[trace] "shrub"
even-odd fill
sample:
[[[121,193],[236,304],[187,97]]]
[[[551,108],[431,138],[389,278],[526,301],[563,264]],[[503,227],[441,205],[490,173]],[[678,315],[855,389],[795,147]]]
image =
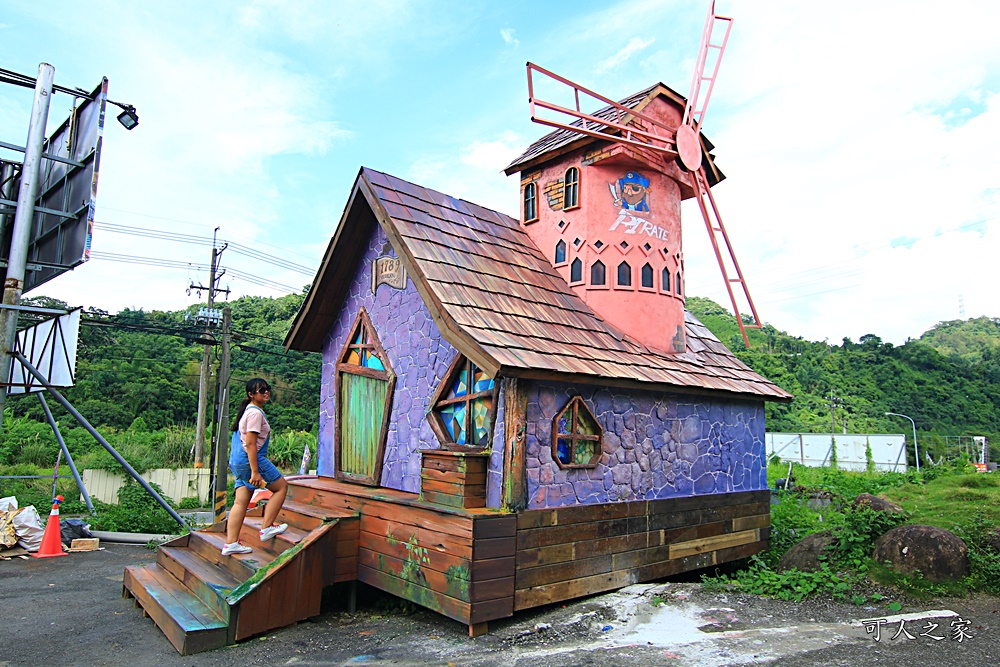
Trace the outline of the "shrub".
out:
[[[268,458],[278,467],[287,471],[299,469],[305,446],[309,446],[312,462],[316,462],[316,451],[317,441],[316,436],[308,432],[302,431],[286,430],[279,434],[272,435],[268,450]]]
[[[98,530],[119,532],[165,534],[175,534],[187,531],[187,527],[181,527],[156,501],[147,491],[130,478],[118,491],[119,505],[111,505],[99,504],[97,515],[91,524]],[[163,498],[162,490],[155,484],[150,485]]]

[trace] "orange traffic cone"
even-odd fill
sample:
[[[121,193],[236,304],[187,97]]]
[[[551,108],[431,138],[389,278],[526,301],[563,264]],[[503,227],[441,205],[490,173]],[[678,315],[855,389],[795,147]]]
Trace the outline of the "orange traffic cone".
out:
[[[59,504],[64,499],[61,494],[54,499],[55,501],[52,507],[39,550],[31,555],[37,558],[46,558],[69,555],[63,551],[61,536],[59,513]]]

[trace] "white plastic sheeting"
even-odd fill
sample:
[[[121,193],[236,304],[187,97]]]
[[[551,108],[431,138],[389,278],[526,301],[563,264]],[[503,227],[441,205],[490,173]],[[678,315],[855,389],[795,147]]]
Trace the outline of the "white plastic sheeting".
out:
[[[885,471],[907,472],[906,450],[907,444],[905,434],[848,434],[766,433],[766,444],[768,459],[777,456],[784,462],[794,462],[813,467],[830,465],[832,442],[836,441],[838,469],[864,471],[868,467],[867,451],[869,446],[875,469]]]

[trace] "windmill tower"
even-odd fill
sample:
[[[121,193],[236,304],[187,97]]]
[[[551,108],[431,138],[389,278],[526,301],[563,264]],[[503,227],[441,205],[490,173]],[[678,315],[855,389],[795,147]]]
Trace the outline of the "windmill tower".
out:
[[[746,328],[760,328],[758,317],[710,189],[724,178],[710,154],[712,145],[700,132],[733,21],[714,14],[714,2],[710,5],[688,99],[661,83],[617,102],[529,62],[527,68],[531,120],[557,129],[535,143],[505,169],[506,174],[521,173],[521,222],[523,228],[567,282],[596,312],[636,341],[663,351],[681,353],[687,349],[684,337],[684,257],[681,242],[681,200],[697,199],[746,345]],[[573,108],[544,100],[535,95],[535,76],[572,94]],[[582,110],[581,97],[605,105],[591,114]],[[737,297],[742,297],[753,321],[744,323]],[[539,116],[540,110],[555,113],[555,118]]]

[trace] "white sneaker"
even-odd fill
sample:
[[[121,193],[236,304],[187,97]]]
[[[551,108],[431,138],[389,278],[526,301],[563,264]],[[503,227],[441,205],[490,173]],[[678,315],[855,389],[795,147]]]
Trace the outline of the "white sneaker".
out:
[[[273,525],[260,531],[260,541],[266,541],[271,539],[275,536],[284,532],[289,526],[285,523],[277,525]]]
[[[236,543],[229,544],[225,544],[221,551],[222,556],[226,556],[234,554],[244,554],[251,553],[252,549],[249,547],[244,545],[237,541]]]

